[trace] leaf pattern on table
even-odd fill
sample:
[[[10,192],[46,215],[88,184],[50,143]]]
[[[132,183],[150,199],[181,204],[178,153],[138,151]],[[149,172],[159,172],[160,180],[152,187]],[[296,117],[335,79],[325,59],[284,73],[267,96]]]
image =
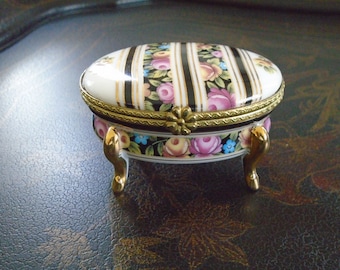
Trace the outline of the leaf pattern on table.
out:
[[[161,207],[162,205],[169,204],[171,208],[178,209],[182,208],[182,204],[180,201],[179,197],[181,193],[201,194],[202,190],[196,182],[192,181],[192,177],[195,167],[193,166],[185,166],[185,169],[179,170],[178,165],[164,164],[157,164],[157,166],[151,163],[143,163],[143,169],[138,171],[139,176],[138,180],[131,184],[131,192],[136,193],[136,200],[139,207],[138,219],[149,219],[153,214],[157,214],[156,209]],[[140,187],[143,183],[143,188]]]
[[[332,123],[332,119],[335,123],[339,123],[340,119],[340,108],[339,104],[340,98],[340,87],[339,74],[331,74],[326,70],[307,70],[309,71],[300,72],[288,76],[293,82],[305,79],[309,79],[313,82],[310,84],[303,84],[295,89],[295,95],[292,95],[285,98],[284,102],[293,102],[297,100],[300,101],[299,105],[300,113],[295,115],[288,120],[289,124],[298,123],[303,119],[307,117],[311,118],[318,114],[318,117],[310,130],[314,132],[320,131],[328,125]]]
[[[72,268],[81,269],[87,269],[94,266],[93,263],[93,258],[95,255],[91,248],[91,247],[85,233],[79,232],[75,232],[70,229],[50,228],[44,231],[50,236],[50,240],[38,246],[36,252],[43,254],[48,254],[44,258],[44,266],[49,266],[57,264],[58,269]]]
[[[231,242],[231,240],[245,233],[251,226],[248,224],[229,219],[229,205],[212,205],[206,198],[199,198],[192,201],[175,215],[168,217],[155,233],[158,236],[169,239],[178,239],[178,249],[180,256],[188,262],[190,269],[196,269],[201,265],[210,257],[214,257],[219,260],[225,262],[235,262],[247,266],[248,262],[245,252],[235,244]]]
[[[268,167],[270,178],[279,188],[274,188],[264,185],[262,187],[263,193],[267,196],[289,205],[302,205],[316,202],[317,198],[308,197],[302,193],[301,186],[304,181],[311,178],[313,183],[325,190],[337,190],[339,178],[334,171],[339,170],[339,154],[333,156],[332,160],[325,153],[329,151],[335,151],[339,153],[339,145],[335,146],[338,132],[330,132],[316,136],[311,136],[301,137],[297,135],[291,138],[287,138],[279,140],[273,140],[271,149],[272,148],[261,163],[262,166]],[[332,187],[325,187],[326,182],[330,183],[333,179]],[[324,178],[329,175],[331,179]],[[324,175],[325,171],[329,174]],[[285,160],[284,164],[281,160]]]
[[[125,267],[131,267],[132,264],[143,265],[151,265],[163,261],[162,257],[155,252],[148,249],[148,248],[159,244],[162,240],[158,238],[152,237],[136,237],[132,238],[123,238],[119,239],[118,243],[114,247],[113,254],[113,258],[115,266],[115,269],[128,269]]]
[[[340,196],[340,181],[339,172],[340,168],[339,164],[333,168],[327,169],[325,171],[321,171],[316,173],[312,176],[312,181],[315,186],[322,190],[326,192],[336,193]],[[339,150],[340,149],[336,150],[339,151]]]

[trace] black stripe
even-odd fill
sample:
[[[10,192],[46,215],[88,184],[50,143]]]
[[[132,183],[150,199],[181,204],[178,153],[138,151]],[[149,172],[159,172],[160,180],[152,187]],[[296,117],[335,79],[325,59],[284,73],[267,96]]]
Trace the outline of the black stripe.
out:
[[[132,101],[132,84],[131,80],[125,80],[125,103],[126,107],[131,108],[133,108],[134,107]],[[125,67],[125,75],[130,76],[131,76],[131,67],[133,59],[134,54],[136,49],[136,47],[131,47],[131,48],[128,54]]]
[[[190,104],[188,104],[192,110],[193,111],[197,111],[195,102],[195,98],[193,86],[192,79],[190,72],[188,61],[188,56],[187,52],[186,43],[182,43],[181,46],[181,55],[183,70],[184,75],[187,89],[188,103]]]
[[[249,104],[252,102],[252,98],[251,97],[253,96],[252,91],[250,80],[245,68],[244,63],[243,63],[239,53],[236,48],[231,48],[232,51],[236,60],[236,62],[241,73],[242,78],[246,89],[246,95],[247,95],[245,104]]]

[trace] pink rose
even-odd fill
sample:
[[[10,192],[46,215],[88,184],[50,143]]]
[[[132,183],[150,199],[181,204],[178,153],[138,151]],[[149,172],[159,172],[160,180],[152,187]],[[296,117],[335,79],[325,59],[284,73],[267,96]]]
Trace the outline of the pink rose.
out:
[[[98,117],[95,117],[93,122],[93,126],[98,136],[102,139],[103,139],[107,132],[109,127],[106,121],[105,121]]]
[[[174,137],[169,139],[168,139],[163,148],[163,156],[166,157],[172,157],[183,158],[188,157],[189,153],[190,155],[189,146],[189,142],[187,139],[183,138],[180,138]]]
[[[153,59],[168,58],[170,55],[170,51],[158,51],[160,52],[156,52],[152,55]]]
[[[251,128],[249,128],[242,130],[239,134],[239,140],[241,144],[241,147],[244,148],[249,148],[251,145]]]
[[[201,75],[204,81],[211,80],[209,81],[213,81],[222,74],[222,69],[218,66],[214,64],[210,64],[206,62],[200,62],[200,65]]]
[[[221,142],[221,138],[218,136],[212,136],[208,137],[201,137],[192,139],[190,144],[189,149],[192,154],[195,154],[196,157],[208,157],[213,155],[214,154],[221,152],[222,146]]]
[[[209,93],[208,94],[208,110],[211,111],[222,110],[226,110],[232,108],[236,106],[236,102],[234,94],[230,94],[226,89],[223,89],[211,88]]]
[[[169,70],[171,66],[170,65],[170,59],[167,57],[163,57],[165,58],[161,58],[155,59],[151,61],[151,65],[156,69],[161,70]]]
[[[263,126],[267,131],[268,133],[270,131],[271,125],[271,118],[269,117],[264,121]]]
[[[166,82],[168,83],[163,83],[161,84],[157,87],[156,91],[160,99],[163,103],[170,104],[174,102],[174,91],[172,83]]]
[[[221,58],[223,55],[221,51],[214,51],[213,50],[212,55],[216,57]]]
[[[143,86],[144,91],[144,95],[145,97],[149,97],[151,93],[151,90],[148,88],[150,88],[150,84],[146,83],[144,83]]]
[[[128,148],[130,145],[130,138],[128,134],[124,131],[120,130],[122,131],[119,131],[119,136],[120,144],[121,148]]]

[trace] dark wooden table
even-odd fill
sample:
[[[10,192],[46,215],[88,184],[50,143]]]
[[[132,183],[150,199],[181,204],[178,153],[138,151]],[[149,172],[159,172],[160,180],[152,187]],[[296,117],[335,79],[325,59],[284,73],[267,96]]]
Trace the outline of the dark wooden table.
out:
[[[0,253],[0,269],[340,269],[340,185],[339,154],[340,36],[340,16],[336,13],[256,8],[188,2],[163,2],[121,7],[107,6],[107,10],[60,19],[44,24],[21,40],[0,53]],[[259,167],[262,189],[256,193],[248,192],[243,180],[241,159],[202,165],[163,165],[132,161],[129,182],[123,195],[115,197],[110,190],[112,167],[103,155],[101,143],[92,130],[90,112],[81,99],[78,87],[79,76],[86,67],[102,55],[121,48],[156,41],[197,41],[227,44],[257,52],[269,58],[280,67],[286,81],[286,94],[283,102],[272,115],[271,149]]]

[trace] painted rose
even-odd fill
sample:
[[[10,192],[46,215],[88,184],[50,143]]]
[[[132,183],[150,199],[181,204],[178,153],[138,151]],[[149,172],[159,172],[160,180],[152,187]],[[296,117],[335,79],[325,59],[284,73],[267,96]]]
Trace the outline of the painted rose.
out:
[[[156,52],[152,55],[153,59],[156,59],[169,58],[170,54],[170,51],[158,51],[160,52]]]
[[[170,104],[174,102],[174,91],[172,83],[162,83],[157,87],[156,91],[161,101],[166,104]]]
[[[211,88],[209,93],[208,94],[208,110],[211,111],[222,110],[226,110],[235,107],[236,105],[235,95],[234,94],[230,94],[226,89],[223,89]]]
[[[150,86],[150,84],[148,83],[144,83],[143,85],[144,95],[145,97],[149,97],[151,93]]]
[[[197,45],[197,49],[200,50],[210,50],[212,47],[212,45],[200,43],[198,44]]]
[[[210,64],[206,62],[200,62],[200,65],[201,75],[204,81],[213,81],[222,74],[222,68],[214,64]]]
[[[267,131],[268,133],[270,131],[271,127],[271,118],[269,117],[264,121],[263,126]]]
[[[221,142],[221,138],[218,136],[210,136],[208,137],[201,137],[192,139],[191,142],[189,149],[191,153],[195,155],[197,157],[208,157],[218,153],[221,152],[222,146]]]
[[[244,148],[249,148],[251,144],[251,128],[247,128],[247,129],[242,130],[239,135],[239,140],[241,144],[241,147]]]
[[[151,65],[156,69],[161,70],[169,70],[170,68],[170,59],[167,57],[163,57],[165,58],[161,58],[155,59],[151,61]]]
[[[121,148],[128,148],[130,145],[130,138],[128,134],[124,131],[120,131],[119,133],[119,137]]]
[[[221,51],[213,51],[211,54],[216,57],[221,58],[223,55]]]
[[[98,136],[102,139],[103,139],[106,134],[109,127],[107,122],[101,119],[102,118],[95,117],[93,122],[93,126]]]
[[[254,61],[256,65],[264,67],[272,67],[273,65],[273,63],[269,60],[265,58],[261,57],[257,58],[254,58],[253,61]]]
[[[163,148],[163,156],[165,157],[169,157],[186,158],[190,154],[189,147],[189,142],[187,139],[183,138],[180,138],[174,137],[169,139],[168,139]]]

